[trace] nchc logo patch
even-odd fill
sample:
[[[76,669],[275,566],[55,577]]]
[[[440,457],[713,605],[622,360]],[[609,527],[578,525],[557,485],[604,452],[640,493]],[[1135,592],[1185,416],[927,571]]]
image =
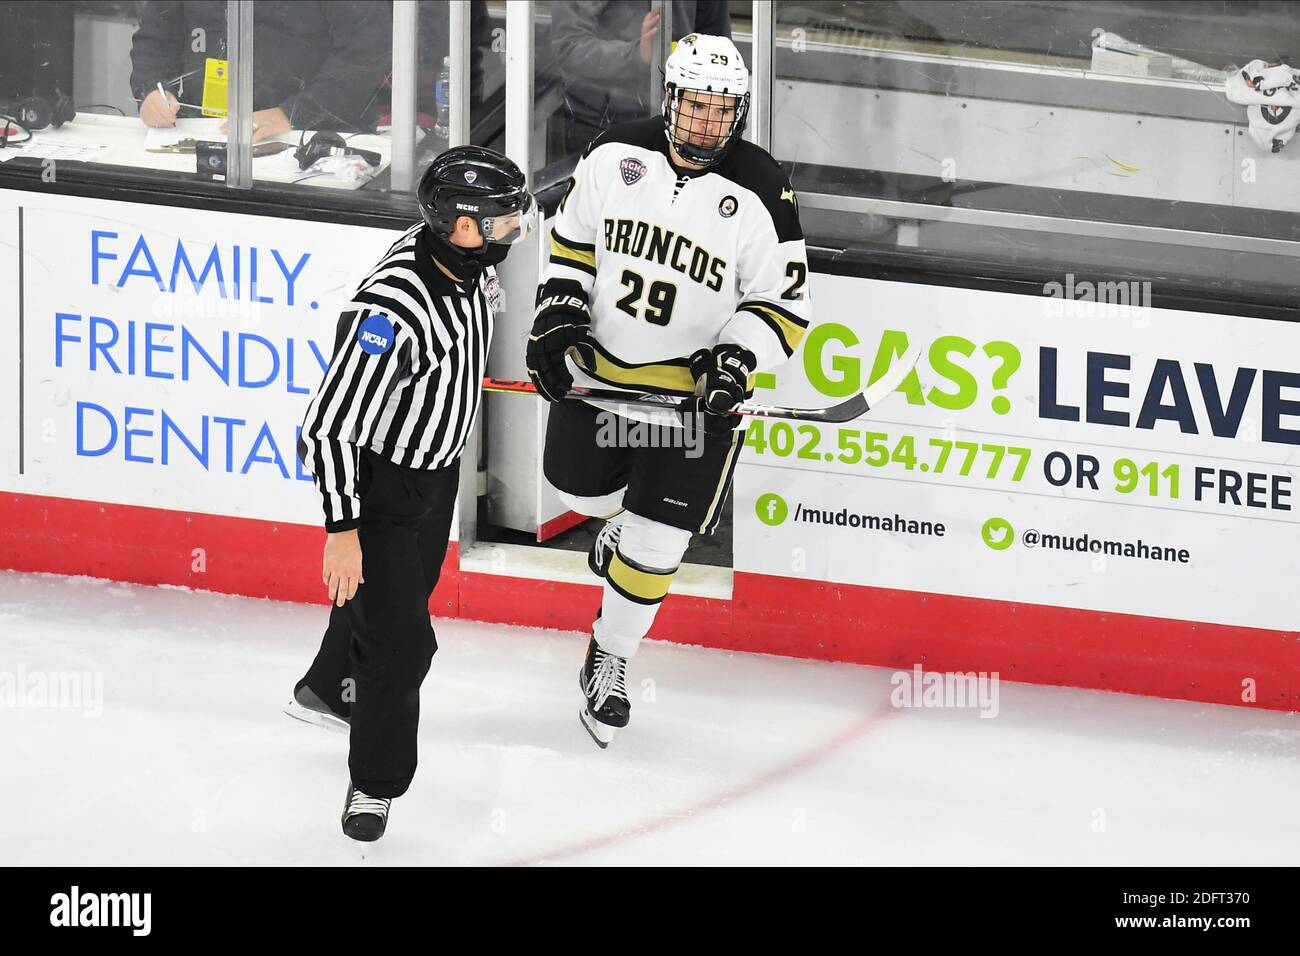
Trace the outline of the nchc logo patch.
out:
[[[489,307],[494,316],[502,312],[504,304],[504,297],[499,277],[494,270],[485,283],[485,296]]]
[[[620,170],[625,184],[630,186],[636,183],[644,176],[647,171],[646,165],[639,160],[632,157],[624,157],[620,163]]]
[[[357,340],[362,350],[370,354],[378,355],[386,352],[392,347],[395,336],[394,328],[386,315],[376,313],[369,316],[362,322],[358,330]]]

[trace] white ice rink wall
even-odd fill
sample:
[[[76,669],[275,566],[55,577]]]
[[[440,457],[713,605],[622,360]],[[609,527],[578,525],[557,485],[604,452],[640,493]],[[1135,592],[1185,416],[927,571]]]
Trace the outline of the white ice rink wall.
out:
[[[755,396],[792,404],[824,405],[863,386],[911,342],[925,350],[915,374],[873,415],[845,426],[752,423],[735,484],[735,581],[730,601],[670,595],[654,636],[732,648],[865,663],[999,672],[1006,678],[1289,709],[1300,699],[1300,658],[1288,587],[1300,418],[1300,330],[1290,323],[1152,309],[1140,289],[1093,289],[1063,289],[1038,297],[817,274],[811,281],[816,321],[802,347]],[[18,293],[3,314],[0,419],[0,566],[320,602],[318,503],[294,450],[298,422],[332,350],[336,312],[357,279],[397,234],[388,230],[7,190],[0,192],[0,272]],[[588,625],[600,594],[594,585],[466,571],[454,544],[431,609],[439,615],[580,629]]]

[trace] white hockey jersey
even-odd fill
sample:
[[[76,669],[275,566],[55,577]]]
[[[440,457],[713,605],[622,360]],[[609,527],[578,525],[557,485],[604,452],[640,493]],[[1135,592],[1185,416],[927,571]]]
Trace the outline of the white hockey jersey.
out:
[[[589,303],[597,349],[594,367],[575,368],[575,385],[614,387],[688,396],[695,389],[688,362],[692,352],[721,343],[737,343],[756,355],[758,372],[784,363],[801,340],[809,324],[808,267],[795,197],[783,170],[767,152],[748,142],[738,142],[721,162],[704,171],[674,170],[661,118],[615,126],[595,140],[575,169],[555,219],[539,301],[556,294],[577,294]]]

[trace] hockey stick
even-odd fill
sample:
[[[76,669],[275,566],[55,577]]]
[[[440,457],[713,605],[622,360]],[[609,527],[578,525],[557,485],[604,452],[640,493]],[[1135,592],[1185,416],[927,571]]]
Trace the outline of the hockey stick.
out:
[[[744,403],[731,410],[728,414],[827,423],[844,423],[865,415],[895,390],[916,364],[921,354],[918,346],[912,346],[893,363],[887,372],[865,390],[838,404],[821,408],[796,408],[754,403]],[[629,405],[662,408],[684,414],[694,411],[694,399],[651,393],[574,386],[564,397],[569,400],[599,400]],[[484,390],[536,395],[536,387],[529,381],[506,380],[484,377],[482,384]]]

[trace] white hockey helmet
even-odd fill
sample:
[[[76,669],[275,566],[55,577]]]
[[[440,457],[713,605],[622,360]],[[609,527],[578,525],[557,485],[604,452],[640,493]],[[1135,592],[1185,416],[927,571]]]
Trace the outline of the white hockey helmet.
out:
[[[667,135],[682,157],[696,164],[710,165],[718,161],[726,154],[743,132],[749,105],[749,73],[737,48],[729,38],[694,33],[680,39],[665,63],[665,95],[662,109]],[[721,122],[708,119],[719,106],[732,114]],[[694,93],[684,101],[682,95],[688,92]],[[683,113],[683,102],[690,104]]]

